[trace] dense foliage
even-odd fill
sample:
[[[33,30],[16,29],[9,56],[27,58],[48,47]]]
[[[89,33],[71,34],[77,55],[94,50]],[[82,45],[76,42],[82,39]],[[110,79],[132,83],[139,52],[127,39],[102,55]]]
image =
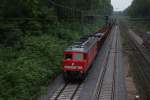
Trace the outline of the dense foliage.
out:
[[[89,32],[95,30],[96,25],[100,25],[100,23],[92,25],[85,25],[85,21],[82,20],[83,12],[78,10],[84,10],[84,12],[88,12],[88,10],[93,10],[95,14],[104,14],[104,7],[105,9],[105,14],[110,14],[112,10],[109,0],[62,0],[53,0],[53,2],[48,1],[44,0],[1,0],[0,7],[0,71],[0,100],[29,100],[29,98],[35,99],[38,94],[40,90],[45,90],[45,86],[60,72],[60,62],[62,55],[63,50],[68,44],[77,39],[83,34],[83,24],[84,26],[84,31]],[[98,12],[94,11],[98,8]],[[100,22],[104,22],[100,18]],[[91,19],[92,22],[96,20]]]
[[[150,23],[150,6],[149,8],[150,4],[150,0],[133,0],[133,2],[131,6],[127,9],[125,10],[125,14],[130,16],[131,19],[128,21],[130,21],[132,25],[131,25],[133,28],[134,29],[137,31],[142,32],[148,31],[150,26],[149,21]],[[142,28],[139,28],[140,27]]]
[[[150,18],[150,6],[149,8],[150,4],[150,0],[134,0],[132,4],[127,10],[128,14],[133,17],[139,17]]]
[[[58,4],[63,5],[64,5],[70,8],[70,7],[73,9],[60,9],[57,5],[56,10],[57,8],[57,14],[62,15],[63,17],[64,13],[66,17],[67,16],[71,13],[76,16],[76,13],[79,13],[77,14],[79,17],[80,13],[84,13],[89,14],[89,13],[96,14],[101,14],[99,13],[108,15],[111,14],[111,13],[113,9],[110,3],[112,1],[108,0],[73,0],[75,1],[71,0],[64,0],[66,1],[59,0],[55,0]],[[66,14],[66,10],[68,13],[69,14]],[[48,0],[50,1],[52,0]]]

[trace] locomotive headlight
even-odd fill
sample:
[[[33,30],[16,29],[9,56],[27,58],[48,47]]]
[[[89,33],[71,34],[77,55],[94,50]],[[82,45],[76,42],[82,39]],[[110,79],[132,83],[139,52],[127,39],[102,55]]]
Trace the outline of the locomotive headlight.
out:
[[[64,68],[69,69],[82,69],[82,66],[64,66]]]

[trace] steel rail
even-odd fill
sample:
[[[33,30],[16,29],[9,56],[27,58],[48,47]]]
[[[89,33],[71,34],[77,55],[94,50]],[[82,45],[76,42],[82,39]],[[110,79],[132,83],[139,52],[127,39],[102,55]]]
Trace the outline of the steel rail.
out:
[[[112,44],[112,50],[110,54],[110,57],[108,67],[110,68],[106,69],[109,71],[106,72],[105,79],[103,82],[101,93],[99,97],[100,100],[103,99],[101,100],[105,100],[107,98],[109,100],[113,100],[115,95],[114,96],[115,92],[114,89],[115,91],[115,83],[114,85],[115,80],[114,75],[115,77],[115,63],[116,59],[115,61],[116,55],[117,41],[117,28],[116,26],[116,31],[114,35],[114,40]],[[111,65],[109,64],[114,63]],[[111,77],[112,74],[113,77]],[[109,82],[108,80],[109,77]],[[108,96],[105,96],[106,95]]]
[[[96,97],[98,99],[101,91],[102,85],[105,75],[107,68],[108,61],[110,53],[110,50],[109,50],[104,61],[104,68],[102,74],[99,78],[97,85],[97,88],[95,92],[97,92],[95,97],[92,97],[95,98]],[[113,36],[112,39],[110,43],[110,47],[111,46],[111,44],[113,41]],[[112,48],[108,48],[110,49]],[[113,32],[114,32],[114,31],[113,30]],[[94,100],[95,99],[93,99],[93,100]]]
[[[70,100],[74,100],[75,96],[77,97],[77,95],[75,95],[81,91],[78,90],[82,88],[79,87],[81,87],[81,83],[75,84],[70,83],[66,83],[64,86],[60,86],[60,90],[59,88],[50,99],[51,100],[67,100],[65,99]]]
[[[57,100],[57,99],[66,87],[68,84],[69,83],[66,83],[64,84],[58,88],[51,98],[49,99],[52,100]]]
[[[150,65],[150,62],[149,61],[142,50],[143,49],[139,46],[141,45],[138,45],[135,39],[129,34],[129,42],[130,40],[132,44],[130,44],[132,48],[136,49],[135,55],[136,53],[137,57],[138,58],[134,59],[134,60],[136,67],[135,72],[138,78],[138,81],[141,86],[142,84],[142,87],[137,87],[141,90],[142,90],[143,93],[141,94],[146,94],[146,96],[143,95],[142,98],[144,99],[148,98],[148,100],[150,99],[149,94],[149,90],[145,87],[148,87],[144,84],[143,83],[147,81],[150,81],[149,71],[148,73],[145,69],[145,65],[146,67]],[[133,58],[136,58],[134,57],[136,56],[132,55]]]
[[[108,48],[110,49],[105,57],[105,59],[103,63],[104,63],[104,67],[102,73],[99,77],[97,85],[96,86],[96,90],[95,88],[94,94],[92,98],[92,100],[99,100],[100,98],[100,96],[102,89],[104,81],[104,80],[106,73],[108,65],[109,57],[111,53],[111,49],[113,48]],[[112,89],[113,93],[112,91],[113,94],[112,95],[113,97],[111,98],[114,98],[115,94],[114,96],[115,92],[115,73],[114,71],[113,74],[113,81],[112,86],[113,84]],[[116,43],[115,41],[118,41],[116,40],[115,39],[115,36],[112,35],[111,37],[113,37],[114,39],[112,39],[110,43],[112,43],[114,41]],[[116,49],[117,48],[116,45],[115,43],[115,51],[114,53],[117,52]],[[114,63],[115,61],[115,55],[114,57]],[[114,30],[113,33],[115,32]],[[115,71],[115,69],[113,70]],[[115,99],[111,99],[113,100]],[[112,44],[111,45],[112,47]]]
[[[132,40],[133,44],[132,44],[136,50],[134,50],[138,52],[138,55],[139,53],[141,57],[142,55],[142,57],[147,64],[150,65],[150,63],[148,59],[147,60],[147,56],[146,58],[145,55],[143,51],[142,51],[140,47],[137,43],[135,39],[134,41],[134,38],[130,35],[129,34],[130,38],[129,38],[131,42]],[[150,76],[149,75],[148,76],[146,71],[146,73],[144,72],[143,73],[146,79],[150,80]],[[143,70],[144,71],[144,68],[142,67],[140,68],[141,72]],[[131,38],[132,38],[132,39],[131,40]]]
[[[113,82],[112,85],[113,83],[112,90],[112,96],[111,100],[115,100],[115,86],[116,80],[115,82],[116,78],[115,75],[116,77],[116,62],[115,58],[117,57],[118,47],[119,42],[118,44],[119,40],[118,42],[118,36],[117,34],[116,42],[115,51],[114,64],[113,78]]]

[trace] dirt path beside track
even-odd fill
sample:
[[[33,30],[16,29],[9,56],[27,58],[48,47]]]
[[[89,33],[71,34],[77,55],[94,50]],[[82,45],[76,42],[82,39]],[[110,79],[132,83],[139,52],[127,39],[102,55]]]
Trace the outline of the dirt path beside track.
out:
[[[135,100],[135,96],[137,95],[137,90],[133,79],[130,72],[130,67],[129,60],[127,55],[124,55],[124,70],[125,74],[124,72],[126,85],[127,93],[127,100]]]

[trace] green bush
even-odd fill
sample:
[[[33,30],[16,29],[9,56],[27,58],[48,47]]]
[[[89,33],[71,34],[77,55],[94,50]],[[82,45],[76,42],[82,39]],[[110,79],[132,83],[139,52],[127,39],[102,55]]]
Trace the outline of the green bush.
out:
[[[39,92],[42,87],[47,85],[50,80],[54,77],[60,73],[60,63],[62,56],[63,50],[71,41],[76,40],[79,36],[76,31],[67,30],[62,28],[58,30],[57,31],[57,36],[53,36],[50,34],[45,34],[36,36],[36,35],[28,35],[23,38],[23,47],[18,49],[19,48],[9,47],[5,47],[1,45],[0,52],[0,80],[0,90],[1,88],[0,95],[0,99],[9,100],[26,100],[30,98],[35,98]],[[71,35],[69,34],[72,33]]]

